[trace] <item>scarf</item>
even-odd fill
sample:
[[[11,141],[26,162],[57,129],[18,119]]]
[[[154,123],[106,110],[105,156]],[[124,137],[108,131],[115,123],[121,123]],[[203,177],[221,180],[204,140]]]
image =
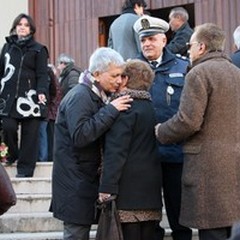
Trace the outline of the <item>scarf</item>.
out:
[[[111,97],[114,99],[118,97],[126,95],[130,95],[131,98],[136,99],[140,99],[151,100],[151,96],[149,92],[144,90],[131,89],[127,89],[125,90],[124,90],[118,93],[116,93]]]
[[[93,76],[88,70],[86,70],[82,73],[81,74],[79,80],[80,83],[89,87],[92,91],[93,92],[99,97],[100,97],[103,102],[103,103],[108,104],[110,100],[110,99],[104,91],[100,85]]]

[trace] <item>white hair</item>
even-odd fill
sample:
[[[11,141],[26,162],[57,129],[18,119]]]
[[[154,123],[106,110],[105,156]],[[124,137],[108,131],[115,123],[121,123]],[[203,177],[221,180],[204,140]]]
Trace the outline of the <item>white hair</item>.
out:
[[[59,63],[63,62],[61,63],[70,64],[74,64],[75,62],[75,60],[69,55],[65,53],[61,53],[58,58],[57,62]]]
[[[107,71],[111,63],[117,66],[122,67],[124,64],[125,63],[123,58],[119,53],[112,49],[107,47],[101,47],[94,51],[94,52],[91,56],[89,62],[89,71],[92,73],[97,72],[95,71],[103,72]]]
[[[237,49],[240,49],[240,26],[238,26],[235,30],[233,34],[234,44],[236,45]]]

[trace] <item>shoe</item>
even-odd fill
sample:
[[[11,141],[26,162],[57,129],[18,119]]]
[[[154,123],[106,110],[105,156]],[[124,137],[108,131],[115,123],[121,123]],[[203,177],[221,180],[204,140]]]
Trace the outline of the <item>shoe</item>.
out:
[[[24,174],[16,174],[16,178],[21,178],[32,177],[32,176]]]
[[[5,163],[7,166],[10,166],[15,163],[16,160],[9,158],[8,158]]]

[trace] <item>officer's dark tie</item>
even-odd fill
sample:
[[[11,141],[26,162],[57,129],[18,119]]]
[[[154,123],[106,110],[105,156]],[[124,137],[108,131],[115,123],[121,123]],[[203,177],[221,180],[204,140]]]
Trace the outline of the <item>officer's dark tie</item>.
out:
[[[158,63],[157,61],[151,61],[151,63],[150,63],[153,68],[155,69],[157,67]]]

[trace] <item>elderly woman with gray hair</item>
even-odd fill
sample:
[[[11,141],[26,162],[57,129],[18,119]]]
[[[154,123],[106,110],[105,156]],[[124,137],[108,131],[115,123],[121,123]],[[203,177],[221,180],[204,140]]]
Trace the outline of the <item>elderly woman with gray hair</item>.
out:
[[[63,53],[61,54],[60,54],[57,61],[58,63],[57,68],[60,72],[59,80],[60,84],[61,91],[62,93],[62,97],[64,97],[68,91],[76,85],[78,84],[80,74],[82,71],[81,69],[76,66],[75,65],[75,60],[70,56],[64,53]]]

